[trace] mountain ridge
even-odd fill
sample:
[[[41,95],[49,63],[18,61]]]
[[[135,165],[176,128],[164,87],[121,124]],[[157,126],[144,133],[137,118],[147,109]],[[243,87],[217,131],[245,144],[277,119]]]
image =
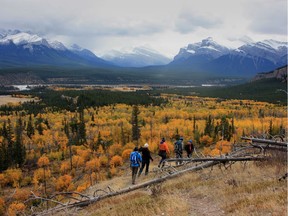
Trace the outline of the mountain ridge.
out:
[[[259,72],[267,72],[273,70],[282,66],[287,65],[287,42],[281,42],[274,40],[265,40],[261,42],[253,42],[250,40],[245,44],[237,48],[232,48],[218,44],[211,36],[199,42],[189,44],[185,47],[180,48],[178,53],[171,62],[157,51],[143,47],[137,47],[127,52],[120,52],[116,51],[113,55],[104,59],[95,55],[92,51],[81,47],[75,44],[69,47],[58,41],[51,41],[30,32],[22,32],[18,30],[0,31],[0,68],[29,68],[50,67],[55,69],[60,72],[64,68],[95,68],[111,70],[117,73],[131,74],[136,73],[140,76],[159,78],[175,80],[183,79],[194,81],[199,78],[228,77],[234,77],[251,78]],[[83,76],[91,76],[93,72],[90,70],[89,74],[83,74]]]

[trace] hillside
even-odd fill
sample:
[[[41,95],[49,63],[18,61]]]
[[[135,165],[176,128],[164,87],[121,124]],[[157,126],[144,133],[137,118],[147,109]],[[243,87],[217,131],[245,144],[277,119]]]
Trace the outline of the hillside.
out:
[[[275,70],[269,72],[263,73],[259,73],[254,77],[252,81],[254,81],[266,79],[271,79],[273,78],[279,80],[283,82],[287,82],[287,64],[286,66],[278,68]]]
[[[185,174],[175,179],[170,180],[163,183],[135,191],[125,195],[121,195],[103,200],[89,206],[76,213],[82,216],[102,216],[106,215],[131,216],[135,215],[135,211],[140,216],[155,215],[166,215],[171,216],[175,215],[184,216],[188,215],[207,216],[230,216],[235,215],[239,216],[254,215],[268,216],[269,215],[285,215],[287,211],[287,180],[278,181],[279,177],[285,172],[285,165],[277,162],[260,164],[255,162],[244,163],[239,163],[235,164],[228,168],[221,166]],[[101,183],[89,189],[89,193],[91,194],[98,189],[107,189],[108,184],[113,189],[117,189],[124,184],[129,185],[130,181],[130,176],[127,172],[125,176],[115,178],[112,182]],[[138,180],[139,184],[155,174],[150,173],[148,177],[141,176]],[[155,161],[152,166],[154,167],[156,163]]]

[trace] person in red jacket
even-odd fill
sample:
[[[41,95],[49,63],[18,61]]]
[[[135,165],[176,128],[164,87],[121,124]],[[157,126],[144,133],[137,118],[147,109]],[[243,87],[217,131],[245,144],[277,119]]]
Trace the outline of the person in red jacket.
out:
[[[167,158],[167,153],[169,156],[170,152],[167,144],[165,141],[165,137],[164,139],[163,137],[159,145],[159,150],[158,154],[161,158],[161,159],[158,166],[160,169],[160,165],[162,169],[163,166],[164,168],[165,162],[164,160]],[[162,163],[162,167],[161,165]]]

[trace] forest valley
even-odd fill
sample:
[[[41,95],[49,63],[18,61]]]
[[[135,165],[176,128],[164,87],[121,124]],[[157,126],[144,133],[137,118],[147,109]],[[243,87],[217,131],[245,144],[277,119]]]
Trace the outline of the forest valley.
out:
[[[123,168],[129,164],[129,155],[135,146],[142,146],[147,142],[152,153],[152,157],[156,157],[160,140],[164,136],[171,151],[170,157],[173,157],[173,144],[177,135],[182,136],[186,141],[192,139],[198,152],[205,156],[215,156],[224,155],[230,152],[234,144],[240,141],[241,136],[252,136],[267,138],[277,135],[285,137],[287,130],[287,107],[277,104],[244,100],[222,100],[218,98],[203,98],[195,96],[183,96],[172,94],[161,94],[155,95],[142,91],[141,93],[133,92],[83,91],[59,89],[40,89],[26,93],[33,97],[37,97],[35,101],[18,104],[11,104],[0,107],[0,215],[14,215],[27,212],[31,206],[41,205],[40,200],[27,201],[32,191],[36,196],[47,197],[56,192],[65,192],[70,191],[83,192],[91,186],[123,174]]]

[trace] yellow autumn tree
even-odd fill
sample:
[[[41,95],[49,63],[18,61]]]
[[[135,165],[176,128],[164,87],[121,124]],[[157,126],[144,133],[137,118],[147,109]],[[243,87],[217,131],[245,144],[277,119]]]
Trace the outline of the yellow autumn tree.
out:
[[[72,177],[69,175],[62,175],[64,176],[60,176],[56,181],[56,185],[55,183],[56,189],[58,191],[68,191],[72,190],[74,186],[72,182]]]
[[[21,169],[17,169],[11,168],[13,169],[9,169],[5,171],[5,174],[7,181],[8,184],[11,183],[13,187],[19,187],[20,185],[20,181],[22,177],[22,173]]]
[[[4,215],[5,211],[6,204],[5,203],[4,199],[0,197],[0,215]]]
[[[121,166],[123,164],[123,160],[121,156],[117,155],[116,155],[112,157],[110,163],[111,168],[113,165],[114,167]]]
[[[130,155],[133,150],[134,149],[125,149],[122,153],[122,157],[124,160],[128,160],[130,157]]]
[[[69,172],[71,168],[70,163],[69,161],[63,161],[60,166],[60,172],[63,174],[67,174],[68,172],[68,170]]]
[[[213,142],[213,138],[207,135],[205,135],[201,137],[200,140],[201,145],[206,146],[210,146]]]
[[[25,203],[17,202],[13,202],[13,203],[9,205],[8,210],[8,215],[11,216],[16,216],[22,214],[24,214],[24,212],[26,208],[27,207],[23,204]]]

